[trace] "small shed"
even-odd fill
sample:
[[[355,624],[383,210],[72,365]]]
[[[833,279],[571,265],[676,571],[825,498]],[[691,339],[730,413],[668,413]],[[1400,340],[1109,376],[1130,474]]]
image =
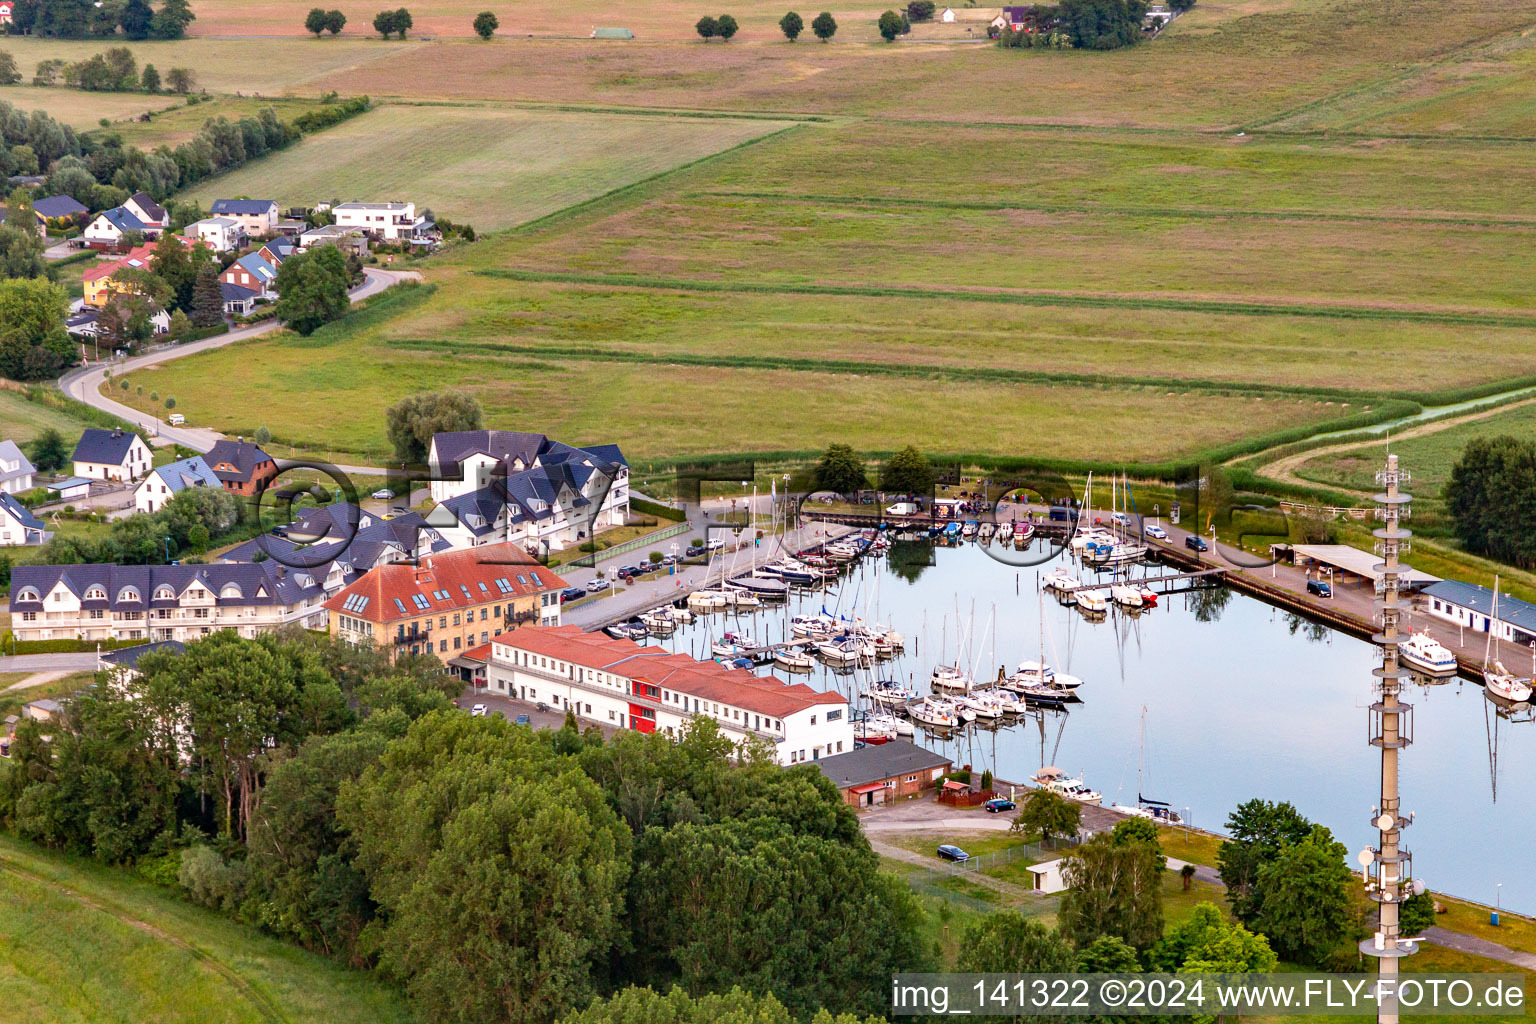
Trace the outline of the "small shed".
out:
[[[938,20],[943,23],[955,23],[956,17],[954,10],[950,7],[946,7],[939,13]]]
[[[1062,859],[1057,859],[1029,866],[1027,870],[1031,873],[1033,891],[1043,894],[1052,894],[1064,891],[1067,887],[1061,873]]]
[[[85,498],[89,495],[91,481],[86,478],[76,476],[52,483],[47,485],[47,489],[55,494],[58,500],[68,501]]]
[[[631,29],[620,27],[593,28],[591,39],[608,39],[631,40],[636,37]]]

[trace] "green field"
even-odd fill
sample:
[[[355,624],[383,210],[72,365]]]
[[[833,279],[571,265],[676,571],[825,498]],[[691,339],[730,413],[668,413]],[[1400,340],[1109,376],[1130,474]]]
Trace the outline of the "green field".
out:
[[[1475,438],[1507,435],[1529,439],[1536,431],[1536,403],[1524,403],[1497,414],[1480,417],[1414,436],[1392,439],[1391,450],[1413,474],[1413,492],[1436,499],[1467,443]],[[1298,466],[1297,475],[1308,480],[1362,491],[1373,489],[1384,449],[1384,442],[1378,441],[1348,450],[1319,456]]]
[[[186,903],[153,886],[134,880],[125,872],[40,852],[35,848],[0,835],[0,898],[6,909],[0,916],[0,985],[10,1012],[20,1019],[56,1022],[155,1021],[161,1024],[269,1024],[276,1021],[321,1020],[338,1024],[406,1024],[411,1018],[401,997],[372,979]]]
[[[0,438],[13,440],[20,443],[32,440],[49,428],[57,429],[71,447],[88,424],[78,420],[61,411],[30,402],[16,392],[0,389]]]
[[[190,105],[182,101],[158,113],[149,121],[129,120],[116,123],[106,130],[120,137],[124,144],[150,150],[162,145],[174,147],[191,139],[210,118],[225,117],[232,121],[255,116],[264,108],[272,107],[281,121],[290,121],[303,112],[320,106],[317,100],[287,97],[235,97],[224,96]]]
[[[97,129],[100,119],[104,117],[116,122],[135,118],[144,113],[163,110],[181,102],[177,97],[166,95],[153,96],[134,93],[112,93],[86,92],[61,86],[44,88],[27,85],[0,86],[0,99],[24,111],[43,110],[59,121],[78,130]]]

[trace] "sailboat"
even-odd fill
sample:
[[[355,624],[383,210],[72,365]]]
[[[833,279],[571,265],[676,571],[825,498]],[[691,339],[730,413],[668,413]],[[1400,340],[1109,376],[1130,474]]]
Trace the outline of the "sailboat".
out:
[[[1147,707],[1143,706],[1141,715],[1140,738],[1140,752],[1138,760],[1138,803],[1135,807],[1117,804],[1111,805],[1112,809],[1130,815],[1172,825],[1184,824],[1183,818],[1166,802],[1154,800],[1144,797],[1141,791],[1144,766],[1145,736],[1145,722]]]
[[[1533,689],[1530,680],[1518,677],[1507,671],[1499,659],[1494,659],[1490,668],[1489,658],[1493,636],[1492,631],[1499,619],[1498,615],[1499,581],[1496,575],[1488,638],[1486,643],[1483,672],[1485,690],[1488,695],[1515,703],[1527,701],[1532,697]]]

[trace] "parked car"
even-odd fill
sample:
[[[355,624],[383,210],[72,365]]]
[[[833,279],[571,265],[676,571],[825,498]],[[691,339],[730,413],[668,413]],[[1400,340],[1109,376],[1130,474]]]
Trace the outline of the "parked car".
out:
[[[588,582],[585,587],[586,592],[591,593],[595,593],[609,588],[610,582],[606,579],[598,578]]]
[[[288,531],[286,526],[278,526],[274,526],[270,531],[272,535],[283,538],[288,538]]]
[[[949,844],[944,844],[937,847],[937,854],[940,858],[957,862],[966,862],[969,858],[969,854],[965,851],[957,846]]]
[[[572,601],[577,600],[586,596],[587,590],[581,587],[569,587],[561,592],[561,598],[562,602]]]
[[[184,415],[180,413],[173,413],[168,416],[167,421],[170,426],[180,426],[185,424],[186,420]]]
[[[543,702],[538,702],[536,705],[536,710],[540,712],[546,712],[551,710],[550,706]]]
[[[1010,811],[1016,809],[1016,804],[1010,799],[998,797],[988,800],[984,805],[986,812],[996,813],[1006,811]]]
[[[523,725],[528,725],[530,722],[528,714],[520,714],[516,716],[516,724]]]
[[[389,511],[398,515],[408,514],[411,510],[407,507],[402,505],[396,505],[390,507]]]
[[[1112,513],[1110,518],[1112,522],[1123,527],[1129,528],[1131,524],[1131,520],[1129,514],[1117,511]]]
[[[392,500],[395,496],[393,491],[386,488],[382,488],[372,493],[371,497],[375,499],[384,500]]]
[[[1199,552],[1205,552],[1209,551],[1209,544],[1202,538],[1196,535],[1191,534],[1185,538],[1185,546],[1190,549]]]
[[[1159,525],[1155,524],[1145,526],[1144,531],[1146,535],[1155,539],[1165,541],[1169,538],[1165,529]]]
[[[631,580],[642,574],[640,566],[625,566],[617,571],[618,578],[626,580]]]
[[[1309,580],[1306,585],[1308,594],[1326,598],[1332,598],[1331,585],[1327,581],[1317,580]]]
[[[685,557],[690,558],[698,557],[704,554],[705,550],[702,545],[693,544],[688,547],[685,552]]]
[[[482,703],[477,703],[472,708],[471,715],[475,717],[481,717],[486,715],[488,710],[487,706]]]
[[[662,560],[661,564],[666,565],[674,564],[680,560],[676,554],[667,554]]]
[[[1079,516],[1078,510],[1060,506],[1055,506],[1050,509],[1049,514],[1050,521],[1065,522],[1074,522],[1078,520]]]

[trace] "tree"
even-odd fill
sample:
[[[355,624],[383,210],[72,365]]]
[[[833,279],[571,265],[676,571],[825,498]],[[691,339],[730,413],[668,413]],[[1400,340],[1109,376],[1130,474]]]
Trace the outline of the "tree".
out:
[[[31,461],[38,470],[45,472],[51,472],[62,469],[69,463],[71,450],[58,430],[50,427],[43,431],[32,443]]]
[[[60,59],[46,59],[37,64],[33,80],[33,85],[45,87],[55,85],[66,63]]]
[[[22,77],[14,57],[9,51],[0,51],[0,84],[11,85],[19,83]]]
[[[551,752],[544,739],[501,718],[471,718],[457,712],[437,712],[415,722],[354,785],[342,786],[336,816],[357,847],[353,863],[367,877],[370,897],[385,910],[371,930],[381,969],[404,984],[421,1019],[457,1022],[548,1020],[590,1000],[620,931],[629,866],[630,833],[609,808],[596,784]]]
[[[559,1024],[734,1024],[795,1024],[795,1017],[772,993],[756,996],[736,986],[723,993],[707,993],[694,997],[679,987],[662,994],[649,987],[632,987],[621,989],[612,997],[595,1000],[580,1011],[566,1016]],[[873,1015],[863,1018],[850,1014],[816,1013],[813,1024],[884,1024],[884,1019]]]
[[[378,12],[372,22],[374,30],[380,34],[382,38],[386,39],[397,30],[396,12],[387,10]]]
[[[327,10],[318,7],[310,9],[304,23],[304,28],[318,38],[327,28],[329,23]]]
[[[829,12],[823,11],[811,23],[812,32],[824,43],[834,36],[837,30],[837,24],[833,15]]]
[[[149,38],[153,27],[154,11],[145,0],[128,0],[121,9],[120,23],[128,40],[141,41]]]
[[[1042,845],[1050,845],[1055,838],[1075,835],[1080,827],[1080,805],[1050,790],[1036,789],[1029,794],[1014,821],[1011,831],[1020,835],[1030,835],[1039,834]]]
[[[698,35],[706,42],[717,34],[717,23],[715,18],[710,16],[703,16],[696,23],[695,28]]]
[[[1191,9],[1195,4],[1196,0],[1169,0],[1169,8],[1177,14],[1181,14]]]
[[[1188,892],[1197,873],[1197,869],[1194,864],[1184,863],[1180,869],[1183,891]]]
[[[489,40],[499,28],[499,21],[496,15],[490,11],[482,11],[475,18],[473,22],[474,31],[484,40]]]
[[[420,393],[409,396],[392,405],[386,412],[387,434],[393,446],[396,459],[404,464],[418,464],[426,461],[433,435],[439,432],[477,430],[482,427],[483,415],[479,403],[466,392],[444,391],[436,393]]]
[[[272,440],[272,435],[267,426],[264,424],[258,427],[254,435],[255,442],[259,445],[268,445]]]
[[[155,94],[161,92],[161,76],[153,64],[146,64],[141,75],[141,87],[145,93]]]
[[[883,466],[880,479],[880,489],[888,493],[922,496],[931,493],[934,482],[934,471],[927,457],[915,447],[909,445],[893,455]]]
[[[172,91],[180,95],[186,95],[194,89],[196,81],[195,74],[188,68],[171,68],[166,75],[166,85]]]
[[[1536,443],[1509,435],[1472,439],[1453,466],[1443,490],[1443,498],[1458,537],[1469,551],[1525,567],[1536,565],[1536,540],[1527,533],[1536,521],[1536,509],[1529,500],[1536,477]]]
[[[200,328],[213,327],[224,322],[223,300],[217,264],[210,261],[198,268],[194,282],[193,295],[189,313],[192,323]]]
[[[41,279],[9,279],[0,281],[0,375],[17,380],[39,379],[55,374],[75,356],[74,345],[62,326],[69,299],[60,286]]]
[[[817,490],[834,492],[841,495],[852,495],[867,484],[864,464],[852,447],[841,443],[832,443],[819,459],[814,470],[814,484]]]
[[[878,29],[882,37],[888,42],[892,42],[902,31],[902,17],[895,10],[887,10],[880,15],[878,22]]]
[[[1309,837],[1281,848],[1275,856],[1260,867],[1255,886],[1257,909],[1253,927],[1267,936],[1275,952],[1283,958],[1319,968],[1328,966],[1330,955],[1343,944],[1350,947],[1363,934],[1355,897],[1356,880],[1345,859],[1347,851],[1324,826],[1314,826]]]
[[[909,0],[906,10],[911,21],[925,21],[933,17],[936,9],[935,0]]]
[[[1258,903],[1256,888],[1260,868],[1284,847],[1307,838],[1313,825],[1288,802],[1274,803],[1255,798],[1240,805],[1229,815],[1226,825],[1230,837],[1218,847],[1217,859],[1222,879],[1227,887],[1227,899],[1238,919],[1251,925],[1257,915]]]
[[[1077,971],[1085,973],[1138,973],[1142,970],[1138,951],[1116,936],[1103,934],[1078,952],[1076,966]]]
[[[349,308],[348,283],[345,258],[335,246],[321,246],[299,255],[290,256],[279,268],[274,284],[279,296],[276,305],[276,313],[290,328],[306,336],[321,326],[342,316]]]
[[[969,973],[1070,973],[1076,970],[1076,955],[1067,941],[1034,918],[1026,917],[1015,910],[1004,910],[984,917],[981,922],[967,931],[956,966],[957,971]]]
[[[1114,845],[1122,846],[1139,843],[1149,846],[1154,852],[1159,869],[1164,870],[1167,866],[1167,859],[1160,846],[1160,833],[1157,825],[1149,819],[1138,817],[1131,817],[1118,822],[1111,831],[1111,838]]]
[[[161,39],[178,39],[183,37],[187,26],[195,17],[188,0],[163,0],[160,8],[154,15],[152,30],[155,37]]]
[[[1434,924],[1436,914],[1434,900],[1428,892],[1412,895],[1400,905],[1399,918],[1401,933],[1406,936],[1416,936],[1421,935]]]
[[[783,34],[790,42],[794,42],[805,26],[803,20],[797,12],[790,11],[780,19],[779,26]]]
[[[1237,923],[1231,922],[1214,904],[1203,902],[1196,906],[1190,916],[1174,927],[1147,953],[1151,968],[1161,971],[1195,973],[1261,973],[1274,971],[1278,958],[1263,935],[1256,935]]]
[[[1080,949],[1102,935],[1112,935],[1141,950],[1149,947],[1161,937],[1163,929],[1161,881],[1163,871],[1158,865],[1155,851],[1142,842],[1116,846],[1109,835],[1101,833],[1072,852],[1062,864],[1062,877],[1069,887],[1060,904],[1059,928]]]
[[[191,311],[196,301],[198,280],[205,267],[212,267],[217,273],[217,266],[210,251],[205,246],[185,244],[170,232],[164,232],[156,242],[149,262],[153,273],[169,287],[166,302],[170,308]]]
[[[1148,5],[1142,0],[1062,0],[1059,7],[1061,23],[1075,47],[1101,50],[1114,49],[1136,44],[1141,39],[1141,27]]]
[[[339,9],[332,9],[326,12],[326,29],[333,37],[339,34],[343,29],[347,21],[346,17]]]
[[[716,19],[716,33],[722,40],[727,41],[737,33],[739,27],[735,18],[728,14],[723,14]]]

